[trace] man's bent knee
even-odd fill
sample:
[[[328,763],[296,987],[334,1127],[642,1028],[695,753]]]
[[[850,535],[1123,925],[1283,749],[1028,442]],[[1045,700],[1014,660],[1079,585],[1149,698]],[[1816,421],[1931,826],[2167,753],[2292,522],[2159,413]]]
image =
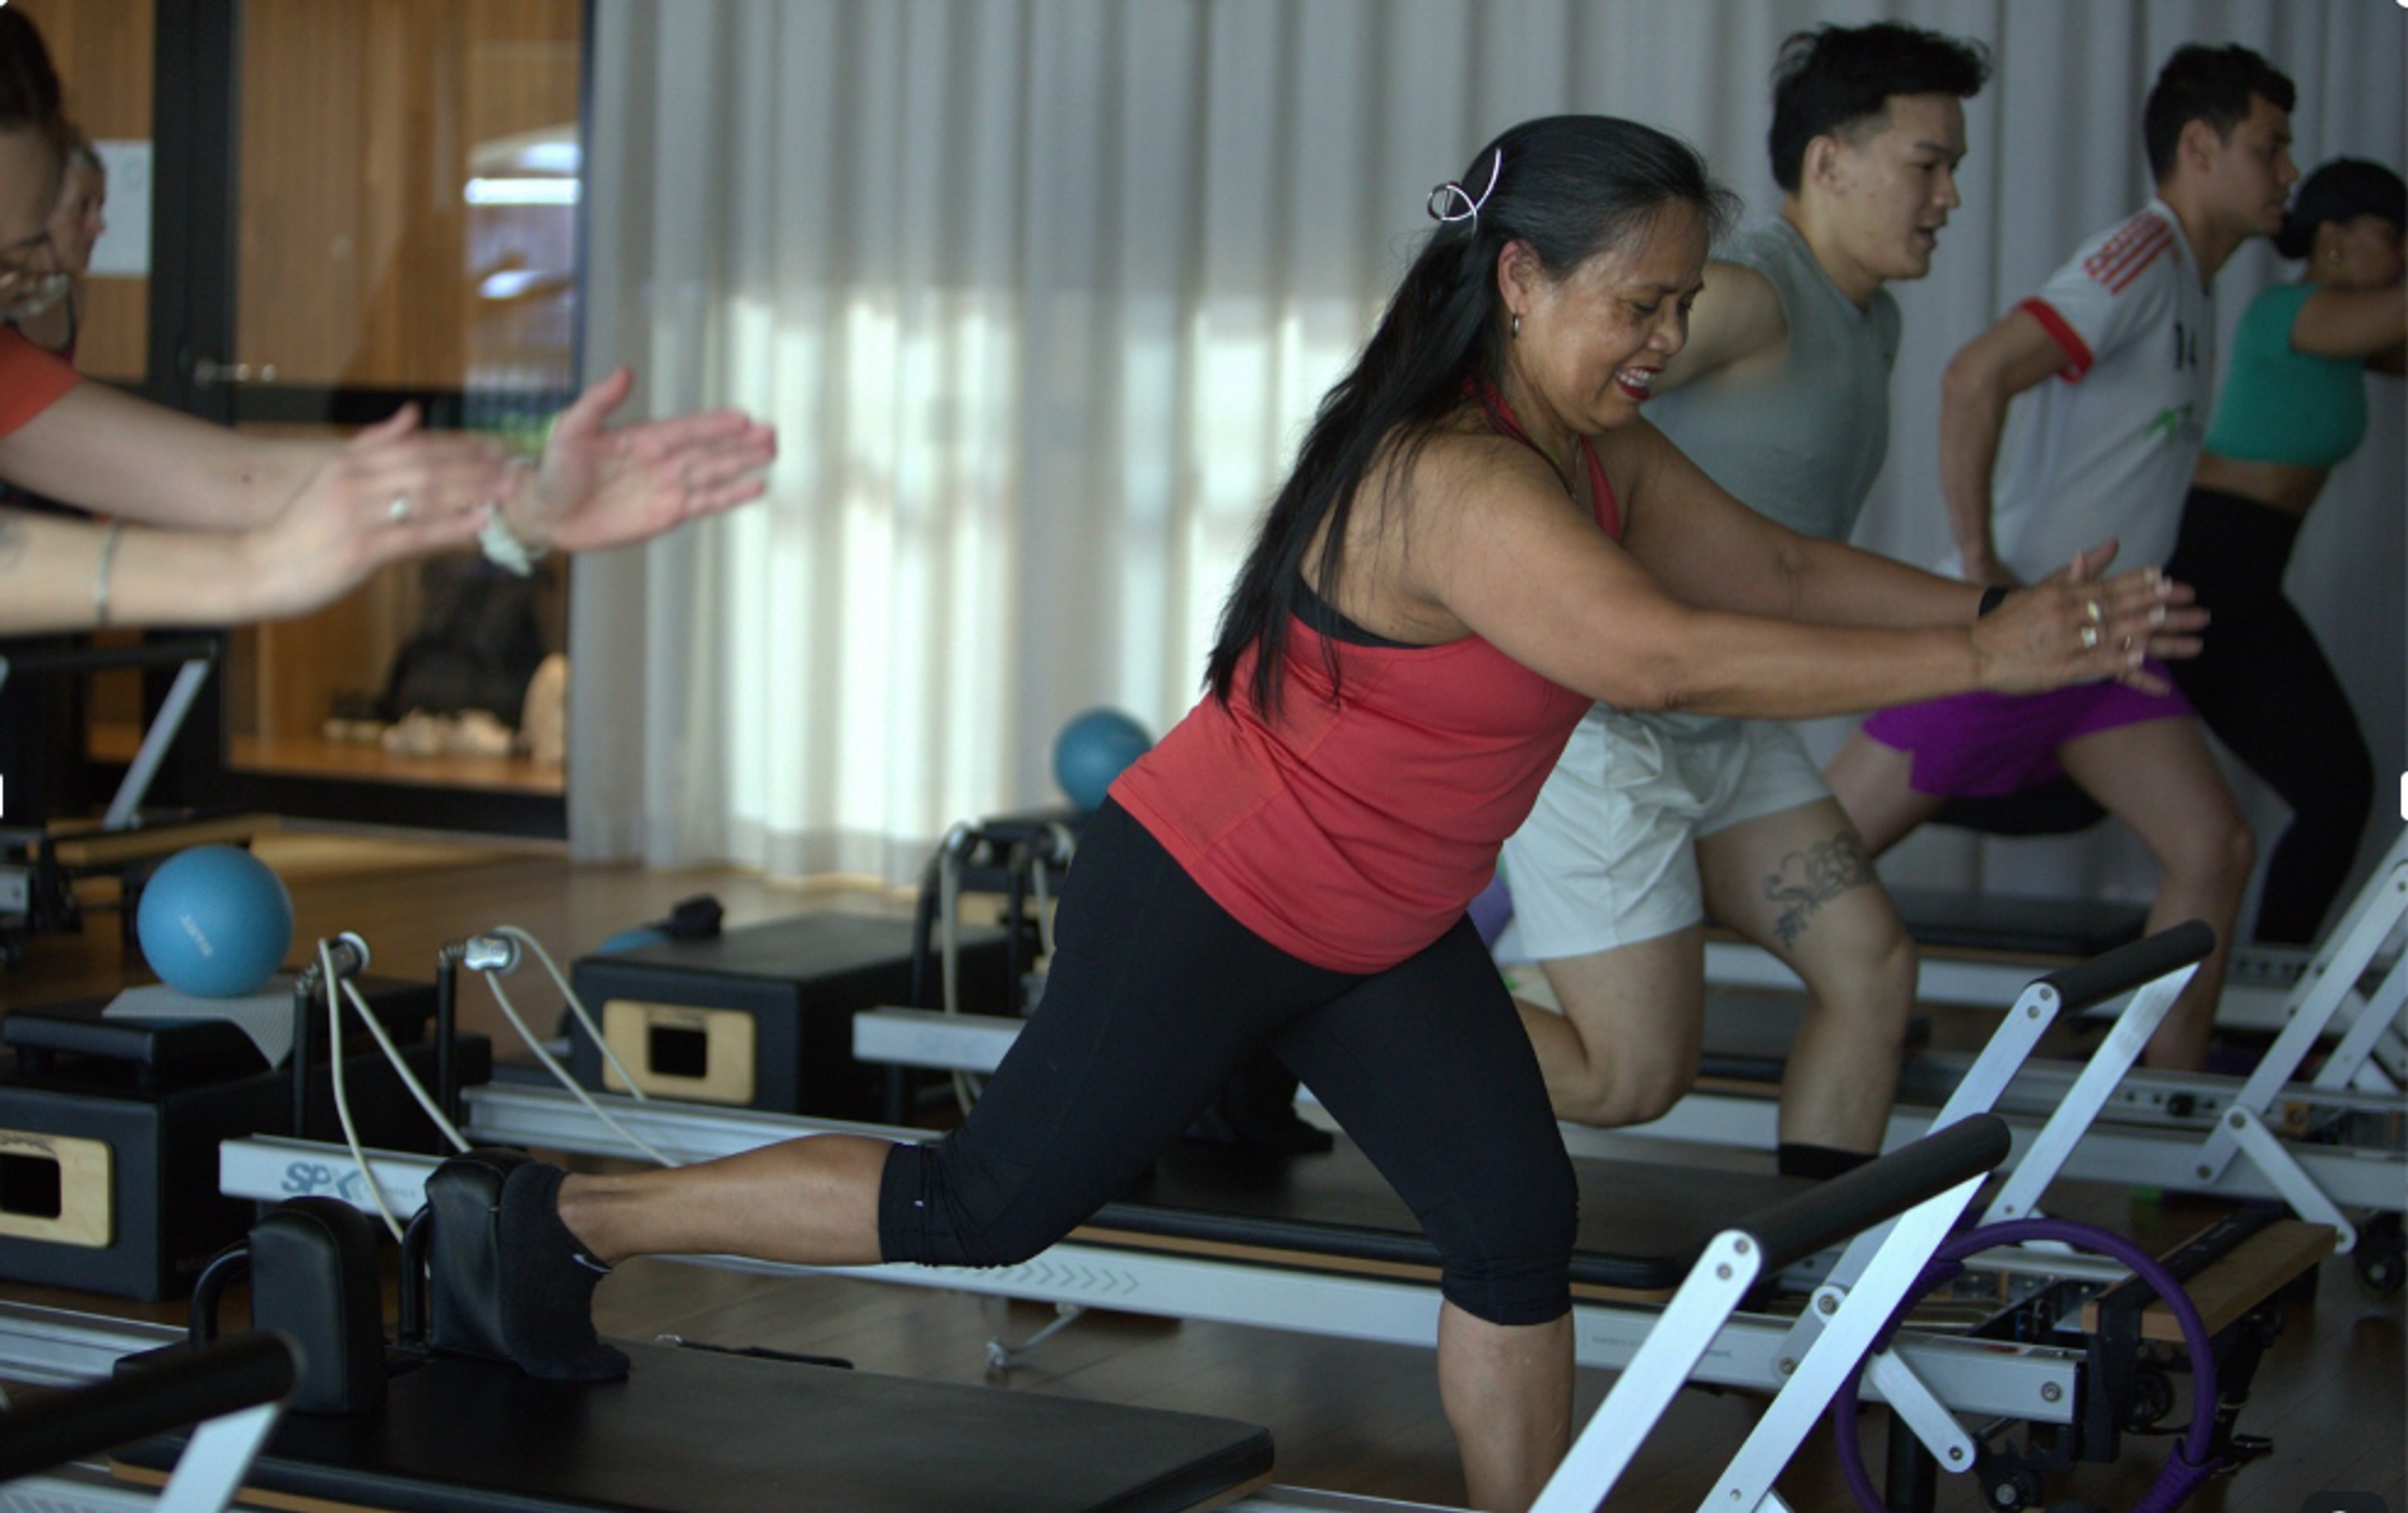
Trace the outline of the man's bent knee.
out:
[[[1635,1061],[1593,1055],[1578,1078],[1557,1078],[1557,1116],[1569,1121],[1598,1128],[1617,1128],[1648,1122],[1665,1116],[1695,1085],[1699,1068],[1694,1057],[1680,1062],[1660,1059]]]

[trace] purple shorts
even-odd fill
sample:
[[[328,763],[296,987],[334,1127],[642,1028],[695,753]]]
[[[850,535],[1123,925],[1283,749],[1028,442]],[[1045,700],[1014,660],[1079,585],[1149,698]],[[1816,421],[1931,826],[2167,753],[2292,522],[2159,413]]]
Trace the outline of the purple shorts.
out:
[[[2056,753],[2064,743],[2085,735],[2154,720],[2194,716],[2194,709],[2177,689],[2157,697],[2111,680],[2032,695],[2006,695],[1979,692],[1883,711],[1865,721],[1863,732],[1877,742],[1913,756],[1911,785],[1916,792],[1943,797],[1994,797],[2012,794],[2063,773]],[[2146,670],[2172,684],[2167,669],[2152,657]]]

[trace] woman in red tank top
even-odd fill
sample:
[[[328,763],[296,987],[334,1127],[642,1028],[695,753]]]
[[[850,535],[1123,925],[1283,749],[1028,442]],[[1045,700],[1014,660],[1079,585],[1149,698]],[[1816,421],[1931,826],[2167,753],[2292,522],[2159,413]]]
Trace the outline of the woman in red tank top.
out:
[[[1976,626],[1977,589],[1792,537],[1724,497],[1639,416],[1656,372],[1681,343],[1710,235],[1728,206],[1693,150],[1642,125],[1599,118],[1549,118],[1510,130],[1432,197],[1440,221],[1354,367],[1327,396],[1229,598],[1204,701],[1122,780],[1079,842],[1041,1005],[961,1127],[933,1146],[825,1134],[674,1172],[569,1177],[538,1163],[514,1167],[504,1184],[498,1242],[506,1333],[522,1366],[552,1377],[610,1376],[627,1362],[593,1334],[587,1299],[598,1271],[631,1254],[731,1253],[819,1265],[892,1261],[993,1265],[1026,1260],[1118,1194],[1211,1102],[1236,1065],[1267,1048],[1298,1074],[1423,1219],[1440,1271],[1439,1382],[1478,1507],[1526,1506],[1569,1444],[1572,1354],[1569,1275],[1578,1190],[1526,1034],[1464,910],[1590,701],[1789,717],[1868,707],[1919,690],[2040,685],[2117,674],[2157,630],[2192,628],[2154,582],[2038,585]]]

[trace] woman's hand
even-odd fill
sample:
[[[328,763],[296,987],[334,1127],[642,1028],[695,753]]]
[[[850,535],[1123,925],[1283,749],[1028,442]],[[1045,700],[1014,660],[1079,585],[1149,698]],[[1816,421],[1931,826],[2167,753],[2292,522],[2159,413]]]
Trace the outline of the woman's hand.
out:
[[[512,534],[531,551],[598,549],[641,541],[693,518],[726,510],[759,497],[767,489],[761,473],[776,457],[775,431],[739,411],[724,410],[608,428],[605,422],[633,390],[633,374],[624,366],[592,387],[555,419],[538,468],[505,498],[505,521]]]
[[[386,421],[361,430],[330,459],[313,470],[273,519],[236,537],[238,569],[245,581],[240,618],[278,618],[306,612],[334,599],[385,565],[473,543],[495,505],[514,484],[518,472],[495,442],[474,434],[423,431],[416,407],[406,406]]]
[[[1993,612],[1976,621],[1972,636],[1982,687],[1996,692],[2027,693],[2113,677],[2145,693],[2163,694],[2169,685],[2143,667],[2144,657],[2181,658],[2197,656],[2208,613],[2194,604],[2192,591],[2151,567],[2100,580],[2098,574],[2112,561],[2116,546],[2112,540],[2081,555],[2064,569],[2035,585],[2012,591]]]

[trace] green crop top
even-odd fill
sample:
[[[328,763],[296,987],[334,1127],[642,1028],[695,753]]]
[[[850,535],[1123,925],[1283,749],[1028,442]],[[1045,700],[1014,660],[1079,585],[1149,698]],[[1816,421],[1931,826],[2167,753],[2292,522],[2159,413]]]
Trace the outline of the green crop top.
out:
[[[2238,326],[2230,365],[2205,446],[2208,452],[2230,459],[2330,468],[2347,457],[2362,440],[2369,421],[2362,359],[2304,353],[2294,350],[2289,339],[2300,308],[2317,287],[2307,282],[2271,286],[2256,296]]]

